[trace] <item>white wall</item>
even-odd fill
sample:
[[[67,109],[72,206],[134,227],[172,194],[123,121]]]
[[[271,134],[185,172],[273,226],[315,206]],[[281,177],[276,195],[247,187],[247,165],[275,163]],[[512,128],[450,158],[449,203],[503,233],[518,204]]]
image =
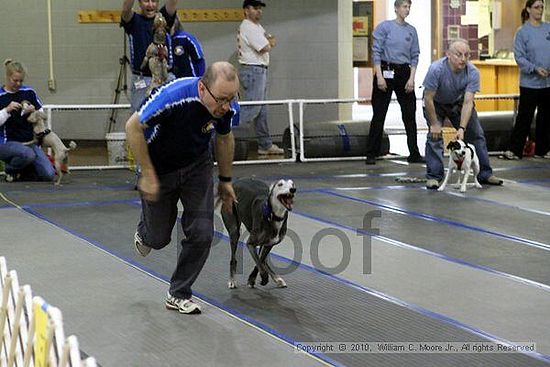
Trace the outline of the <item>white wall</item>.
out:
[[[78,10],[88,9],[120,10],[123,0],[52,0],[53,66],[57,87],[56,91],[48,91],[48,47],[46,5],[45,0],[1,1],[2,12],[5,16],[0,23],[1,45],[1,60],[11,58],[24,63],[28,70],[27,84],[34,87],[45,104],[103,104],[112,102],[125,38],[123,31],[117,24],[79,24],[77,15]],[[277,36],[278,46],[273,50],[269,72],[269,86],[268,99],[321,98],[336,98],[346,86],[339,85],[339,67],[342,62],[339,58],[339,20],[338,3],[334,0],[268,0],[262,23],[269,32]],[[219,60],[228,60],[236,63],[236,32],[239,22],[192,22],[183,24],[185,28],[196,35],[202,43],[208,63]],[[58,135],[67,139],[103,139],[109,119],[110,110],[102,110],[95,113],[84,111],[56,113],[54,117],[54,127]],[[288,125],[288,113],[284,107],[272,106],[269,110],[270,129],[277,142],[281,140],[282,133]],[[178,4],[180,8],[241,8],[242,0],[180,0]],[[308,108],[306,117],[313,120],[337,119],[339,111],[332,105]],[[115,126],[115,130],[122,130],[127,116],[121,116]],[[127,103],[127,97],[121,96],[120,103]],[[347,12],[340,15],[350,18]],[[351,20],[348,24],[351,32]]]

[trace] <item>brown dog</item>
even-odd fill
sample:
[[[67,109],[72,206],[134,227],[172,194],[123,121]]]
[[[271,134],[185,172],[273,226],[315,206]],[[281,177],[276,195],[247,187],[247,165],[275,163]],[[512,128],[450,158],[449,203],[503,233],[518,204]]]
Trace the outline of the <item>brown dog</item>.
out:
[[[41,111],[34,111],[28,116],[27,121],[33,125],[33,130],[34,138],[32,141],[25,143],[26,145],[35,144],[42,146],[52,148],[54,155],[54,163],[58,177],[55,184],[59,186],[64,173],[68,173],[68,151],[76,148],[77,146],[75,142],[71,141],[68,149],[63,143],[60,138],[56,134],[46,127],[47,115]]]
[[[151,82],[146,92],[148,96],[153,89],[165,83],[168,78],[168,60],[167,62],[168,52],[166,44],[166,29],[167,23],[161,13],[156,13],[153,25],[153,41],[147,48],[145,56],[141,65],[142,71],[147,65],[151,72]]]

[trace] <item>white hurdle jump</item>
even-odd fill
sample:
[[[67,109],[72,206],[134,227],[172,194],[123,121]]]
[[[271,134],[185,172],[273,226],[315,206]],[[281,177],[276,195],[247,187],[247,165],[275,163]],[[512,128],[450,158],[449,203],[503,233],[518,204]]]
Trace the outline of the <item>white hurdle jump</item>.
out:
[[[0,366],[13,367],[96,367],[96,362],[93,356],[81,361],[79,345],[76,336],[65,337],[63,326],[61,311],[57,308],[47,304],[42,298],[35,296],[33,299],[30,285],[19,286],[16,270],[8,270],[5,258],[0,256],[0,288],[1,292],[0,313]]]

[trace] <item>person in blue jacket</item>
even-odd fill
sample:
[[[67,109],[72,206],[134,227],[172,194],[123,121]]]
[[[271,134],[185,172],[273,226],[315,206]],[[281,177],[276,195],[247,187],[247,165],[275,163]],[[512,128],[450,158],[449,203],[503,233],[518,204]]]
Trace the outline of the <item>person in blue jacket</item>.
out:
[[[542,21],[544,6],[542,0],[527,0],[521,15],[523,24],[516,33],[514,41],[514,56],[520,70],[520,93],[518,111],[513,129],[511,134],[509,150],[504,153],[504,158],[512,160],[522,158],[526,139],[529,133],[535,110],[537,110],[535,138],[535,155],[546,158],[550,158],[550,37],[550,23]]]
[[[42,102],[33,88],[23,84],[26,74],[24,66],[19,62],[8,59],[4,62],[6,70],[5,84],[0,89],[0,160],[5,162],[6,181],[23,180],[39,180],[50,181],[54,179],[55,170],[48,158],[40,146],[34,143],[30,143],[34,138],[32,125],[27,120],[28,116],[36,110],[42,110]]]
[[[136,13],[133,9],[134,0],[123,0],[120,25],[123,27],[128,36],[131,70],[132,74],[130,88],[130,102],[132,111],[136,111],[147,96],[146,90],[151,83],[151,72],[147,65],[144,71],[140,68],[145,56],[147,48],[153,41],[153,22],[156,14],[159,10],[159,0],[138,0],[139,9]],[[166,43],[168,51],[168,68],[170,69],[173,63],[171,49],[171,38],[169,32],[174,23],[176,18],[177,0],[166,0],[166,3],[160,10],[167,23],[166,36]]]
[[[401,107],[402,117],[406,132],[409,154],[408,163],[420,163],[425,162],[420,154],[417,144],[416,107],[416,98],[414,90],[415,76],[420,52],[417,31],[413,26],[404,20],[410,13],[411,0],[395,0],[394,5],[396,16],[395,20],[385,20],[375,28],[373,35],[374,40],[372,49],[374,70],[372,97],[373,116],[369,130],[369,136],[366,154],[366,165],[372,165],[376,163],[375,158],[379,154],[383,133],[384,123],[393,92],[395,92],[397,100]]]
[[[497,185],[502,185],[504,181],[493,175],[484,134],[474,103],[475,93],[480,90],[480,72],[469,60],[470,56],[470,48],[468,42],[463,39],[456,39],[451,41],[445,57],[438,60],[431,64],[423,82],[424,89],[424,113],[429,129],[426,142],[425,152],[427,171],[426,176],[427,180],[426,187],[430,189],[437,189],[444,175],[443,146],[442,126],[444,120],[448,119],[457,130],[455,140],[462,140],[475,146],[475,150],[480,162],[480,171],[477,178],[480,184]]]
[[[176,18],[173,29],[172,36],[172,43],[173,65],[172,71],[176,78],[189,77],[201,77],[204,73],[206,64],[203,49],[198,39],[191,33],[184,31],[179,20]]]

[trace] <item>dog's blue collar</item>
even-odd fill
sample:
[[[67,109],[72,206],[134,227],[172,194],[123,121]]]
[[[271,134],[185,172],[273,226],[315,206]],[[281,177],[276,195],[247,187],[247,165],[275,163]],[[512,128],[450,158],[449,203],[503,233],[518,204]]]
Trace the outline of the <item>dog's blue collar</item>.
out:
[[[281,222],[286,218],[282,217],[279,217],[274,214],[268,197],[264,203],[262,209],[263,215],[266,220],[271,221]]]

